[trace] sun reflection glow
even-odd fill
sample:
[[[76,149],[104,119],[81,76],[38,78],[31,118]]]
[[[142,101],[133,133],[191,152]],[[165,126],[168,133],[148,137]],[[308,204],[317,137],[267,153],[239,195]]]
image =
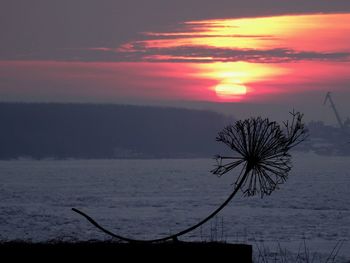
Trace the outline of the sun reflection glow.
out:
[[[230,62],[228,63],[213,63],[191,64],[196,69],[192,76],[192,77],[211,80],[216,80],[216,85],[208,87],[216,92],[215,93],[219,100],[231,100],[238,101],[244,99],[244,96],[255,90],[250,85],[258,82],[274,80],[280,76],[286,76],[289,72],[288,68],[283,68],[275,64],[264,64],[241,62]]]

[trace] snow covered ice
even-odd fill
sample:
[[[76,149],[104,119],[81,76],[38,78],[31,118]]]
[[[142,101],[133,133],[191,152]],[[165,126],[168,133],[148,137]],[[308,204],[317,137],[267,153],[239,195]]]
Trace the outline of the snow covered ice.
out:
[[[45,241],[54,239],[68,241],[97,239],[102,240],[110,238],[91,225],[82,217],[71,211],[71,207],[75,207],[87,213],[108,229],[122,235],[135,238],[147,239],[160,237],[183,229],[195,223],[206,216],[221,204],[232,190],[235,173],[229,173],[219,178],[209,172],[215,163],[212,159],[158,159],[154,160],[38,160],[0,161],[0,237],[1,241],[12,240]],[[231,242],[245,242],[254,245],[263,243],[267,246],[274,247],[278,244],[296,253],[304,239],[310,251],[328,255],[338,241],[345,240],[339,254],[343,260],[350,260],[350,166],[349,157],[319,156],[314,154],[294,152],[293,157],[294,166],[286,183],[273,193],[263,199],[256,197],[250,198],[237,196],[219,215],[216,219],[182,238],[184,240],[209,240],[214,238]],[[213,237],[213,225],[216,231]]]

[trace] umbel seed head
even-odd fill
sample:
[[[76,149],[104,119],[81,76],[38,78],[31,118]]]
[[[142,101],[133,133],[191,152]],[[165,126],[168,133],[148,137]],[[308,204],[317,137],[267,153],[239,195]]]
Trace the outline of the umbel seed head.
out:
[[[252,196],[260,193],[262,198],[265,195],[269,195],[281,184],[285,182],[291,169],[291,159],[290,150],[307,138],[307,131],[302,121],[303,115],[298,112],[291,112],[292,118],[291,122],[284,122],[282,126],[275,122],[268,119],[256,118],[252,118],[241,121],[237,121],[232,125],[226,127],[218,134],[217,141],[225,144],[235,153],[231,156],[223,156],[217,155],[215,158],[217,162],[216,168],[211,171],[214,174],[220,176],[241,165],[241,171],[235,182],[235,188],[239,187],[246,196]]]

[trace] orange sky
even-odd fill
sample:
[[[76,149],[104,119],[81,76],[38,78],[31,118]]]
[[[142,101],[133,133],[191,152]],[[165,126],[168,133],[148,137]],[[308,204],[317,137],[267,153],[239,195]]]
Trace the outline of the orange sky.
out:
[[[139,33],[140,40],[131,41],[114,48],[100,47],[85,48],[84,52],[116,57],[115,62],[97,61],[84,62],[84,58],[61,61],[36,60],[20,61],[0,61],[0,77],[2,81],[0,91],[2,100],[13,101],[77,101],[100,102],[119,102],[175,100],[224,102],[270,102],[279,100],[284,96],[297,98],[306,92],[347,91],[350,83],[350,69],[349,65],[350,51],[350,14],[311,14],[309,15],[288,15],[271,17],[193,21],[184,22],[169,30],[164,25],[160,31]]]
[[[192,77],[211,79],[215,85],[206,87],[214,91],[217,95],[207,100],[228,101],[248,100],[263,95],[267,98],[279,93],[302,93],[302,89],[308,89],[309,80],[331,84],[336,79],[345,77],[349,74],[348,65],[350,50],[350,14],[313,14],[309,15],[289,15],[272,17],[191,21],[183,23],[175,32],[144,32],[149,39],[127,43],[118,50],[127,53],[139,53],[142,60],[155,61],[191,62],[197,71]],[[295,84],[297,88],[286,90],[281,84]],[[318,74],[323,71],[322,77]],[[304,74],[306,78],[300,77]],[[304,84],[303,88],[298,87]],[[197,61],[203,63],[193,63]],[[277,88],[280,83],[281,87]]]

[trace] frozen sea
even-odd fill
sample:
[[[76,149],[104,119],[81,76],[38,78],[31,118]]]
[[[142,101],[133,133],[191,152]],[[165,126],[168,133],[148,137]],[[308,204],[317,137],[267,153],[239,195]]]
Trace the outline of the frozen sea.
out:
[[[91,225],[82,217],[71,211],[72,206],[87,213],[108,229],[122,235],[137,238],[157,238],[182,230],[203,218],[220,205],[232,191],[232,184],[235,179],[235,173],[225,175],[219,178],[209,173],[215,162],[211,159],[159,159],[155,160],[46,160],[38,161],[28,160],[0,161],[0,241],[15,240],[39,241],[58,240],[71,241],[96,239],[103,240],[110,238]],[[182,240],[208,241],[212,240],[253,244],[255,253],[265,247],[272,252],[279,246],[296,255],[304,242],[311,253],[327,257],[338,242],[344,241],[338,254],[340,262],[350,262],[350,157],[338,157],[320,156],[310,153],[293,153],[293,168],[287,181],[270,196],[249,198],[239,195],[213,220],[200,229],[184,236]]]

